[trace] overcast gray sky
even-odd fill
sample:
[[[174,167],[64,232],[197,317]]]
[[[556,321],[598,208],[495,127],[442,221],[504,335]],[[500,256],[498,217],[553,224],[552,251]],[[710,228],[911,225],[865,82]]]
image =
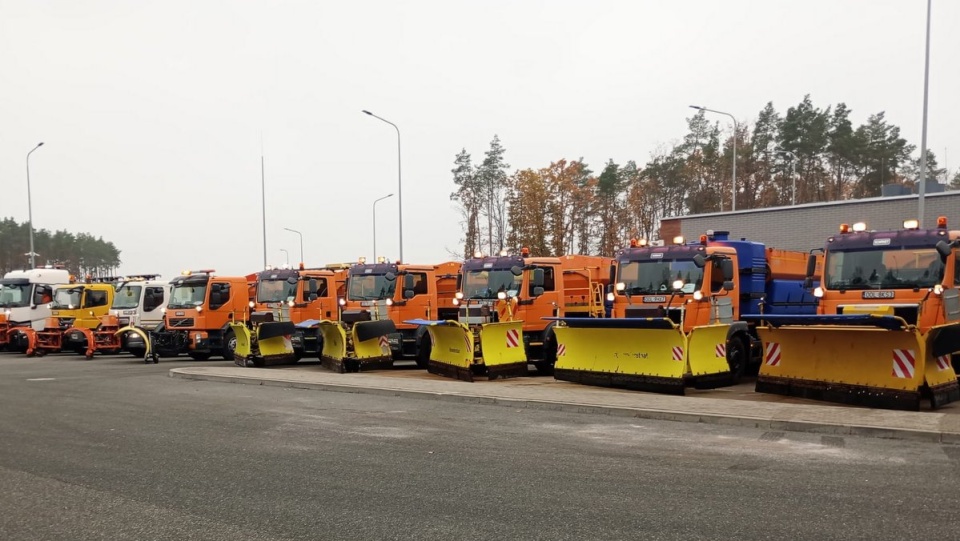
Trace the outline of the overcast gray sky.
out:
[[[269,263],[299,260],[299,238],[284,227],[302,231],[308,266],[373,256],[372,202],[397,190],[397,142],[394,128],[360,112],[365,108],[397,124],[401,129],[404,255],[411,262],[436,263],[461,250],[459,215],[449,200],[454,155],[465,147],[478,164],[495,133],[501,138],[511,170],[543,167],[556,160],[582,158],[598,173],[607,160],[646,162],[652,151],[683,136],[693,103],[729,112],[750,123],[768,100],[782,113],[809,93],[817,107],[846,102],[855,125],[881,110],[918,149],[921,137],[925,3],[921,0],[527,1],[242,1],[0,0],[0,216],[27,221],[25,154],[39,141],[47,143],[30,157],[34,226],[100,235],[122,250],[122,272],[161,272],[168,277],[185,268],[214,267],[221,274],[245,274],[262,268],[260,137],[265,157],[267,242]],[[954,101],[960,94],[960,1],[933,0],[928,147],[954,171],[960,163],[960,115]],[[377,249],[392,259],[398,258],[398,197],[377,203]]]

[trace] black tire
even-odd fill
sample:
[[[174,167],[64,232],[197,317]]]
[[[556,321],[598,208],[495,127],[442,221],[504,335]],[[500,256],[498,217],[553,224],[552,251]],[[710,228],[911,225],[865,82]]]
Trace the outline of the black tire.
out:
[[[736,335],[728,340],[726,347],[727,360],[731,375],[731,380],[733,384],[738,383],[745,373],[750,356],[750,351],[742,336]]]
[[[206,361],[213,355],[209,352],[190,352],[189,354],[190,358],[196,361]]]
[[[224,339],[221,354],[225,360],[233,361],[235,353],[237,341],[234,331],[231,329],[224,334]]]
[[[428,333],[423,333],[420,339],[416,359],[416,363],[419,368],[426,369],[428,366],[432,349],[432,342]]]
[[[554,324],[550,324],[545,331],[542,354],[543,358],[533,363],[538,375],[549,376],[554,375],[554,367],[557,357],[558,342],[555,334],[553,330]]]
[[[128,353],[137,358],[143,359],[145,357],[146,353],[146,349],[144,348],[134,348],[128,350]]]

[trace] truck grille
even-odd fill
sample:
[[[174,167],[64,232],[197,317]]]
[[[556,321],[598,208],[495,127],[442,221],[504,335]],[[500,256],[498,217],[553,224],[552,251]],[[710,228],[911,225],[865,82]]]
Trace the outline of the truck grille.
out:
[[[168,328],[185,328],[194,326],[194,318],[169,318]]]

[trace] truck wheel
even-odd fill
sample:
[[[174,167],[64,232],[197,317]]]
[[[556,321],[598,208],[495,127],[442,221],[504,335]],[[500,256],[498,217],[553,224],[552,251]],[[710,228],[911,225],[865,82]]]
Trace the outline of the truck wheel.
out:
[[[234,331],[231,329],[226,332],[224,336],[224,344],[221,354],[225,360],[233,361],[234,358],[237,341]]]
[[[189,355],[193,360],[200,361],[204,361],[208,360],[211,356],[211,352],[190,352]]]
[[[745,372],[749,357],[749,350],[741,336],[732,336],[727,343],[727,360],[730,370],[732,383],[738,383]]]
[[[416,361],[417,367],[425,369],[428,367],[432,349],[432,342],[428,333],[424,333],[420,339],[417,354]]]
[[[551,324],[545,331],[545,335],[543,343],[542,356],[543,358],[533,363],[538,375],[549,376],[554,375],[554,366],[556,362],[558,346],[556,335],[553,330],[554,324]]]

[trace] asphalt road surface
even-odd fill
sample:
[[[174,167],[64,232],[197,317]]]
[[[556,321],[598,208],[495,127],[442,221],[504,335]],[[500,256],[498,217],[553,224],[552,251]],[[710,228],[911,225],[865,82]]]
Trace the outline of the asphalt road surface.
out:
[[[960,447],[955,446],[678,423],[356,394],[169,379],[167,372],[173,366],[224,364],[166,360],[150,366],[129,358],[57,356],[34,359],[0,353],[0,540],[104,540],[493,539],[775,539],[958,539],[955,515],[960,493]]]

